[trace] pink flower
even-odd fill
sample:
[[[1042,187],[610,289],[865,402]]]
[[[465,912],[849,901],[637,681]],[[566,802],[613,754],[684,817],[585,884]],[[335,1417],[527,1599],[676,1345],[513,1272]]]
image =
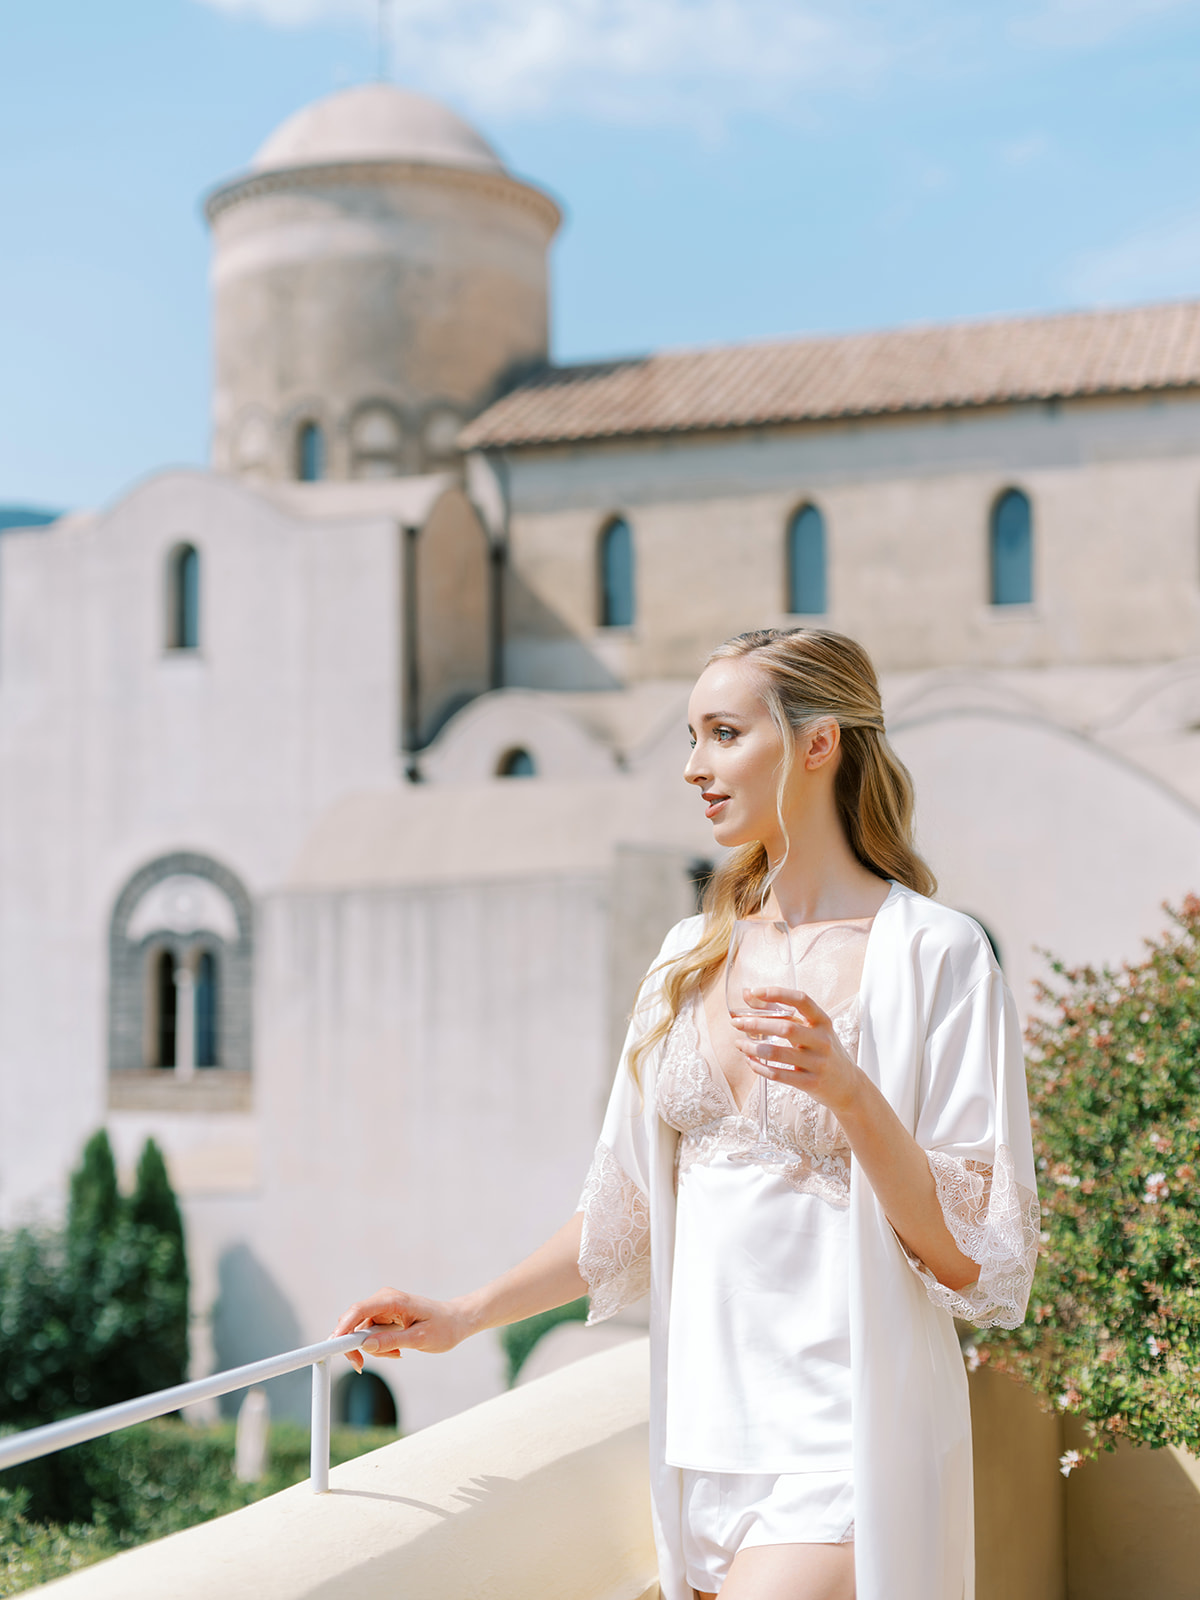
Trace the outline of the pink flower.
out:
[[[1073,1470],[1081,1465],[1083,1458],[1079,1451],[1072,1449],[1065,1452],[1060,1458],[1060,1471],[1064,1477],[1068,1477]]]
[[[1162,1172],[1150,1174],[1147,1178],[1143,1199],[1144,1203],[1156,1203],[1164,1199],[1170,1194],[1170,1189]]]
[[[1156,1151],[1163,1154],[1170,1146],[1170,1141],[1168,1137],[1160,1132],[1156,1131],[1151,1133],[1150,1138],[1150,1142]]]

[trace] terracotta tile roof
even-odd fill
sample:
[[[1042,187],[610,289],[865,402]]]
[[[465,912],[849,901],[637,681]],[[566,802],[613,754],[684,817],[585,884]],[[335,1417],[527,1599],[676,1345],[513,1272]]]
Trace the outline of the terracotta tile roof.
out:
[[[763,342],[545,369],[492,405],[463,430],[464,448],[516,446],[983,406],[1006,402],[1200,387],[1200,300],[1132,309],[918,327],[884,332]]]

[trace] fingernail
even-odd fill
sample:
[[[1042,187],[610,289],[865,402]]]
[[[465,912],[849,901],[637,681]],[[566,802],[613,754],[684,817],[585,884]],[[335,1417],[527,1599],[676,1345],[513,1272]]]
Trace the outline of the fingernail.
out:
[[[379,1348],[379,1340],[376,1338],[369,1338],[363,1341],[361,1348],[364,1352],[371,1353],[376,1353]]]

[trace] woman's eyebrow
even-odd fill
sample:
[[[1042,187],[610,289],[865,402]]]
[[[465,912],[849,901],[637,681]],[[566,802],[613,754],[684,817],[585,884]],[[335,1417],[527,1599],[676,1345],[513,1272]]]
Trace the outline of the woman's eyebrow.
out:
[[[704,714],[700,721],[705,723],[722,722],[739,722],[743,719],[737,714],[721,712],[712,712]]]

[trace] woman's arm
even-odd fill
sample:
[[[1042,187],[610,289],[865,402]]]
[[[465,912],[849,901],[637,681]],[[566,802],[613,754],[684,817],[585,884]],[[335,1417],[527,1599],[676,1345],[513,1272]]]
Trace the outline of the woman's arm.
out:
[[[848,1138],[853,1154],[895,1231],[909,1250],[948,1288],[959,1292],[978,1280],[980,1266],[959,1249],[945,1221],[927,1156],[903,1125],[879,1089],[846,1054],[825,1012],[799,991],[771,988],[748,991],[759,1004],[782,1002],[799,1012],[797,1019],[735,1017],[731,1020],[741,1036],[738,1044],[755,1070],[772,1080],[805,1090],[834,1113]],[[765,1034],[788,1037],[787,1047],[766,1042]]]
[[[583,1214],[578,1212],[533,1254],[486,1286],[452,1300],[440,1302],[387,1287],[365,1301],[354,1304],[341,1317],[332,1336],[374,1327],[377,1331],[362,1346],[363,1353],[398,1358],[406,1348],[436,1353],[447,1352],[474,1333],[511,1323],[575,1300],[588,1290],[578,1266]],[[352,1350],[347,1357],[358,1371],[362,1371],[362,1354]]]
[[[926,1153],[909,1133],[876,1085],[855,1067],[858,1078],[855,1095],[835,1112],[848,1138],[854,1155],[894,1230],[910,1251],[948,1288],[959,1292],[977,1281],[981,1267],[959,1249],[947,1227]]]

